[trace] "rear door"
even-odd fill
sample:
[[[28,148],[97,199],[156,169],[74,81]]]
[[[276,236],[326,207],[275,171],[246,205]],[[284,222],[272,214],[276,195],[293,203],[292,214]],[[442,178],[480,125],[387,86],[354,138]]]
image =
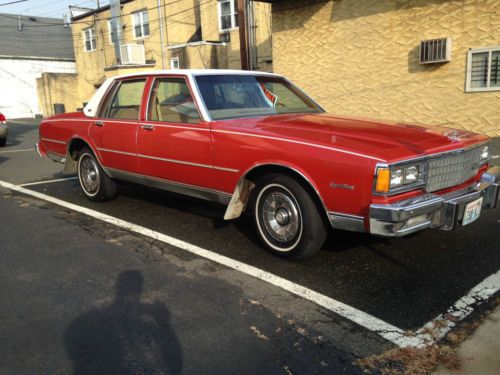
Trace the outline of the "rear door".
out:
[[[137,149],[137,133],[141,103],[146,83],[146,78],[134,78],[119,81],[112,87],[100,110],[99,116],[92,122],[89,132],[95,143],[103,165],[108,168],[128,172],[138,172]]]
[[[212,144],[210,126],[202,120],[188,83],[186,77],[177,75],[156,77],[152,83],[146,115],[146,120],[140,123],[137,140],[138,145],[137,150],[140,170],[142,174],[167,181],[199,187],[211,188],[213,184]]]

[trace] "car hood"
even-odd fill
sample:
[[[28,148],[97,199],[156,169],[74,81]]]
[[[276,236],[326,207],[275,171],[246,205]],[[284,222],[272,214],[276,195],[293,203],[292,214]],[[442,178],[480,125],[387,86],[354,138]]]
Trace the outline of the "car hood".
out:
[[[343,117],[322,113],[320,114],[306,114],[278,115],[234,120],[234,126],[238,126],[240,132],[243,128],[247,131],[256,132],[263,135],[291,139],[338,148],[370,155],[389,162],[467,147],[476,143],[488,140],[488,137],[465,131],[442,127],[374,120],[362,118]],[[228,121],[230,126],[232,121]]]

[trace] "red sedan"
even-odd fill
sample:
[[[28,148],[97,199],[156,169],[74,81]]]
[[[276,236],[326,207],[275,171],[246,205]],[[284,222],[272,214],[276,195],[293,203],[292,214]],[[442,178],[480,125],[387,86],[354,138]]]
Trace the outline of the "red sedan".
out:
[[[328,227],[387,236],[402,236],[427,228],[452,229],[458,225],[466,225],[478,219],[482,209],[495,207],[498,201],[500,170],[489,166],[489,140],[486,136],[444,128],[344,117],[328,114],[301,90],[281,75],[256,72],[211,70],[179,70],[132,74],[109,79],[99,89],[82,112],[59,115],[44,120],[40,127],[39,154],[65,163],[65,172],[77,172],[83,192],[89,199],[98,201],[112,198],[116,192],[115,180],[124,180],[218,202],[227,205],[225,219],[234,219],[246,211],[251,213],[263,244],[274,254],[295,259],[307,257],[320,249],[325,239]]]
[[[1,113],[0,114],[0,147],[2,147],[6,145],[6,143],[8,132],[8,128],[5,116]]]

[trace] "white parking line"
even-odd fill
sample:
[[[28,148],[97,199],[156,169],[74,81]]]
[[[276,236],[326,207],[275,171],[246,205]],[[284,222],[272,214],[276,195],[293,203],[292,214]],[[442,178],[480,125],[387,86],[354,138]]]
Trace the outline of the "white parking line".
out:
[[[50,180],[40,181],[33,182],[21,184],[16,186],[18,186],[23,187],[36,185],[53,183],[63,181],[73,180],[79,178],[76,176],[72,177],[64,178]]]
[[[31,151],[35,151],[35,149],[34,148],[30,148],[28,149],[11,150],[4,151],[0,151],[0,154],[11,153],[22,152]]]
[[[423,326],[417,333],[423,340],[437,341],[446,335],[457,323],[465,318],[474,311],[474,306],[483,303],[500,290],[500,271],[488,277],[468,292],[465,296],[461,298],[443,314],[441,314],[434,319]],[[432,332],[432,335],[429,335],[428,331]]]
[[[263,270],[224,256],[184,241],[103,213],[80,206],[40,193],[27,189],[22,186],[0,181],[0,186],[21,193],[73,210],[138,234],[152,238],[197,255],[246,274],[266,282],[312,302],[337,314],[377,334],[400,347],[418,347],[434,343],[441,338],[448,332],[461,320],[468,316],[476,306],[487,300],[500,290],[500,271],[488,277],[450,307],[446,313],[440,315],[417,330],[415,335],[409,335],[403,330],[360,310],[283,278]]]
[[[369,330],[377,333],[384,338],[399,346],[417,346],[423,343],[419,337],[406,337],[404,331],[371,315],[324,295],[263,270],[232,259],[184,241],[103,213],[80,206],[6,182],[0,180],[0,186],[15,191],[70,209],[117,226],[126,230],[140,234],[171,245],[259,279],[274,285],[323,307]]]
[[[495,155],[491,156],[491,159],[495,159],[500,158],[500,155]]]

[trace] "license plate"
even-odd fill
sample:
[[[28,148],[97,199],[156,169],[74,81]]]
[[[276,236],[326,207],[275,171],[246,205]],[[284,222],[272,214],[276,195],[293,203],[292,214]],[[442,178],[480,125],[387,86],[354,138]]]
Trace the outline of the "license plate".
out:
[[[471,223],[478,219],[480,215],[482,204],[483,199],[482,197],[466,205],[463,218],[462,223],[463,226]]]

